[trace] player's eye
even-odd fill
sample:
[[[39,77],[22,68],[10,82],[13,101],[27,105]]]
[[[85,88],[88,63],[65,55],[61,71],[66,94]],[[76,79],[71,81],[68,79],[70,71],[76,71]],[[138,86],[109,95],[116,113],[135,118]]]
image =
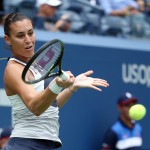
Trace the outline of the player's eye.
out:
[[[30,36],[32,36],[34,32],[32,31],[31,31],[27,34]]]
[[[24,34],[18,34],[17,37],[19,38],[23,38],[24,36]]]

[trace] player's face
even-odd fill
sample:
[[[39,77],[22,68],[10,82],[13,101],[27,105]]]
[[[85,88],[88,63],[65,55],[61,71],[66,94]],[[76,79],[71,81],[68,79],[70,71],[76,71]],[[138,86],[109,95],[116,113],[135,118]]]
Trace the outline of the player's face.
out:
[[[12,52],[15,57],[19,58],[24,61],[28,61],[33,55],[34,54],[35,40],[35,35],[34,33],[32,24],[30,20],[26,19],[23,19],[25,20],[15,22],[10,25],[10,36],[5,36],[5,38],[6,42],[10,45]]]

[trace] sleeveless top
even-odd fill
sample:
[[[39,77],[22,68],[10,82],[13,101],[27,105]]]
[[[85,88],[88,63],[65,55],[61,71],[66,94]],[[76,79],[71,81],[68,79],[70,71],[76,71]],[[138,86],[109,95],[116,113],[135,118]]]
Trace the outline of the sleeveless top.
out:
[[[11,137],[31,138],[34,139],[43,139],[55,141],[61,143],[61,141],[59,138],[59,121],[58,123],[59,115],[59,111],[58,107],[55,107],[51,106],[43,113],[39,116],[35,116],[26,106],[21,99],[19,95],[15,94],[17,95],[8,96],[9,99],[12,106],[12,111],[14,128],[12,132]],[[40,92],[44,90],[44,81],[43,81],[33,84],[33,86],[37,92]],[[15,58],[10,58],[9,62],[10,61],[15,61],[23,65],[27,65],[25,63]],[[30,69],[36,79],[40,74],[39,73],[35,72],[34,68]]]

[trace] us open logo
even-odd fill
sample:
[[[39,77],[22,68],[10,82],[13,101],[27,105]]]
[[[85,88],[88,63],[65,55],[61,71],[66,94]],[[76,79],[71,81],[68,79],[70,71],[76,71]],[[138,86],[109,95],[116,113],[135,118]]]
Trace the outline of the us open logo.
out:
[[[148,66],[144,64],[129,64],[123,63],[122,66],[122,78],[123,82],[128,83],[136,84],[147,85],[145,86],[150,87],[150,66]]]

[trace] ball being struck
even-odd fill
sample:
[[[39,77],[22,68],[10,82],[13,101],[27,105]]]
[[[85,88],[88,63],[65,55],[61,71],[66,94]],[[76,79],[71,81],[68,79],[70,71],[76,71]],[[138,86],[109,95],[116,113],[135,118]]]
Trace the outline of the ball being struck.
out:
[[[139,120],[143,119],[146,114],[146,109],[143,105],[139,104],[136,104],[132,106],[129,111],[129,115],[131,119],[135,120]]]

